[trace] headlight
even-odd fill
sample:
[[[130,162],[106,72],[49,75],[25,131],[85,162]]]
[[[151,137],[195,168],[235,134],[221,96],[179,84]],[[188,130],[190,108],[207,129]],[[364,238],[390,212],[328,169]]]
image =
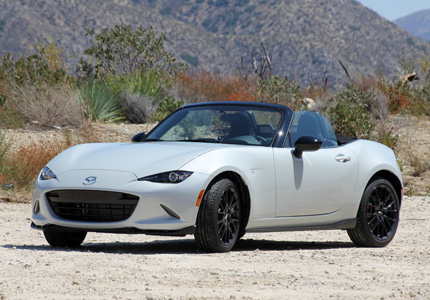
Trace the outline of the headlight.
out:
[[[182,171],[169,171],[171,172],[166,172],[148,176],[147,177],[143,177],[138,179],[140,181],[147,181],[161,183],[179,183],[185,180],[193,174],[192,172]]]
[[[41,179],[39,180],[44,180],[55,179],[57,178],[55,174],[54,174],[52,170],[45,166],[42,170],[39,178]]]

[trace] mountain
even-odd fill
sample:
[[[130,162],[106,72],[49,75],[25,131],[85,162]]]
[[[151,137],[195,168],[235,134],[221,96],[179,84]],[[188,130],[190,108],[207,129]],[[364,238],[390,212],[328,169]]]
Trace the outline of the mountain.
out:
[[[430,9],[425,9],[427,10],[422,10],[398,19],[393,22],[409,32],[425,41],[430,42]]]
[[[351,71],[371,73],[378,69],[390,74],[397,74],[398,56],[404,51],[413,56],[419,56],[424,49],[430,49],[429,45],[353,0],[174,0],[111,0],[107,1],[89,0],[0,0],[0,56],[9,52],[28,55],[35,52],[34,44],[51,38],[64,48],[74,61],[83,55],[83,50],[90,45],[85,33],[87,27],[99,29],[119,24],[128,24],[145,27],[152,26],[156,32],[166,32],[166,49],[178,57],[199,68],[225,73],[236,73],[243,57],[245,68],[251,68],[251,53],[263,53],[260,45],[262,41],[272,60],[273,71],[305,83],[311,78],[315,81],[322,79],[324,73],[328,74],[332,84],[345,80],[345,76],[338,59]]]

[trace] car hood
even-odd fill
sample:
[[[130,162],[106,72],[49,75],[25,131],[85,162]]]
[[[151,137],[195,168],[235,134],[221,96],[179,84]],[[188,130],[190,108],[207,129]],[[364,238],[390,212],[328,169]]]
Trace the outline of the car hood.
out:
[[[221,147],[226,147],[227,145],[184,142],[146,142],[142,143],[114,143],[84,144],[72,147],[60,154],[51,161],[48,166],[55,174],[60,175],[64,172],[75,170],[111,170],[133,172],[138,178],[162,172],[180,169],[184,164],[205,153]]]

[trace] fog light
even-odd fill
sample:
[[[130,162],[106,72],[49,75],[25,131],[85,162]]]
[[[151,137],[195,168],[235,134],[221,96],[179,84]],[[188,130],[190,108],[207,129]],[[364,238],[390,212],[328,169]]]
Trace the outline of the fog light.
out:
[[[35,200],[35,201],[33,205],[33,213],[36,214],[40,213],[40,207],[39,200]]]

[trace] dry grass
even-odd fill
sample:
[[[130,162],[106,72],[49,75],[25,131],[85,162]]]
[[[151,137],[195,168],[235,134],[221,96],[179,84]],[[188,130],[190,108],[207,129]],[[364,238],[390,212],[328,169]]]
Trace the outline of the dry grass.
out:
[[[51,86],[42,88],[35,86],[23,86],[13,85],[11,88],[11,97],[16,101],[16,111],[26,122],[36,122],[40,125],[45,127],[60,126],[82,127],[85,123],[83,108],[82,103],[80,102],[76,91],[66,84],[58,84]]]
[[[121,102],[125,109],[125,113],[128,120],[134,123],[139,124],[146,123],[152,115],[154,115],[157,109],[159,102],[156,98],[150,96],[139,94],[132,94],[128,92],[123,92],[120,96]]]
[[[66,148],[65,144],[61,142],[52,142],[46,142],[42,144],[34,143],[20,147],[17,147],[10,143],[4,142],[0,146],[3,150],[7,151],[1,162],[2,162],[2,173],[0,177],[0,184],[13,184],[16,189],[25,189],[30,187],[36,178],[41,169],[55,156]]]
[[[20,192],[26,194],[27,199],[29,197],[28,193],[33,186],[33,184],[41,169],[53,158],[61,152],[74,145],[85,143],[100,142],[102,141],[99,135],[91,129],[91,127],[86,126],[80,130],[74,131],[70,129],[66,129],[58,135],[47,137],[42,140],[33,140],[28,142],[16,141],[11,139],[7,140],[0,132],[0,185],[13,185],[14,201],[18,200]]]
[[[427,158],[416,155],[418,154],[412,153],[409,159],[409,162],[413,170],[411,175],[415,177],[419,177],[420,176],[429,170],[430,170],[430,162]]]

